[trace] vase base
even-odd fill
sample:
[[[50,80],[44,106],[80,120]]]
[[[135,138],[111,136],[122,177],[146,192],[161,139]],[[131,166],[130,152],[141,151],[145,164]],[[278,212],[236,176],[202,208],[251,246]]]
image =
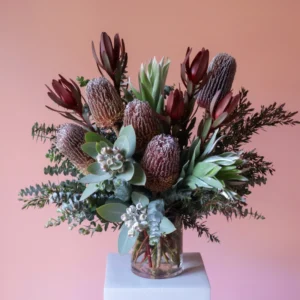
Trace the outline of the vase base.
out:
[[[140,277],[146,278],[149,279],[164,279],[171,278],[175,277],[179,275],[183,272],[183,268],[182,265],[171,268],[170,267],[169,265],[165,264],[166,266],[163,264],[157,269],[156,270],[148,268],[147,269],[143,268],[143,264],[141,264],[141,268],[139,268],[139,264],[135,264],[131,269],[134,274]]]

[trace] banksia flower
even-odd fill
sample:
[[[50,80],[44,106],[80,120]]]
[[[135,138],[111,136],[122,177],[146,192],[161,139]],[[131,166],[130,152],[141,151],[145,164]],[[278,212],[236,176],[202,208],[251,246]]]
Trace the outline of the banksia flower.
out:
[[[125,109],[123,122],[124,126],[132,125],[135,131],[136,135],[136,152],[140,152],[144,150],[152,138],[156,135],[160,133],[160,126],[159,121],[156,116],[155,113],[150,106],[148,102],[138,100],[134,100],[128,103]]]
[[[178,178],[180,169],[180,150],[178,142],[170,135],[161,134],[156,136],[151,140],[146,149],[141,163],[142,167],[145,172],[147,178],[146,183],[146,187],[153,192],[162,192],[167,190],[172,187]]]
[[[72,110],[76,112],[77,114],[82,115],[83,107],[81,100],[81,93],[80,89],[76,83],[74,81],[70,80],[70,82],[63,77],[64,76],[59,75],[60,79],[58,80],[52,80],[52,84],[53,90],[51,90],[47,85],[45,86],[49,89],[48,95],[56,104],[64,108]]]
[[[84,137],[86,132],[83,128],[78,125],[72,124],[64,124],[59,127],[57,132],[56,139],[56,146],[61,153],[69,159],[74,166],[79,169],[82,173],[87,174],[87,168],[94,160],[85,154],[81,149],[81,145],[85,143]]]
[[[181,91],[177,89],[175,91],[171,91],[167,99],[167,103],[166,110],[167,114],[169,115],[171,119],[177,121],[181,119],[183,117],[184,113],[184,99],[182,91]]]
[[[188,80],[194,84],[194,85],[198,85],[206,76],[209,58],[209,52],[207,49],[203,48],[197,53],[190,66],[190,56],[192,49],[188,48],[186,54],[185,60],[184,61],[181,65],[181,77],[183,82],[187,87],[187,83],[186,74],[188,79]]]
[[[124,112],[124,106],[122,100],[115,89],[109,81],[105,77],[101,77],[90,80],[86,88],[87,100],[90,110],[95,122],[98,127],[112,127],[116,124],[122,121],[123,116]]]
[[[209,65],[208,70],[209,78],[207,82],[204,86],[200,91],[197,97],[198,104],[202,107],[208,109],[212,100],[216,93],[216,92],[220,90],[219,98],[217,100],[224,98],[227,93],[230,92],[236,71],[236,63],[235,59],[231,56],[225,53],[221,53],[215,56]]]

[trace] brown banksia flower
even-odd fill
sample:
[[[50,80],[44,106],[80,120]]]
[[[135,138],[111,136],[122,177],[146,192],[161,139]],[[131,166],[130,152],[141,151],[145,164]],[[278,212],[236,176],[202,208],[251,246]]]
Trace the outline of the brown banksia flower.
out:
[[[62,124],[58,129],[56,136],[56,146],[61,153],[70,160],[72,164],[82,172],[82,173],[87,174],[87,168],[94,160],[88,156],[81,150],[81,146],[85,143],[84,137],[86,132],[83,128],[78,125],[72,124]]]
[[[140,152],[144,150],[152,138],[160,133],[160,126],[159,121],[154,112],[150,106],[148,102],[138,100],[134,100],[128,103],[125,109],[123,122],[124,126],[132,125],[135,131],[136,135],[136,152]]]
[[[222,99],[230,92],[236,71],[236,66],[237,68],[236,62],[234,58],[228,54],[224,53],[220,53],[214,57],[210,63],[208,69],[209,78],[208,81],[200,91],[197,97],[198,104],[202,107],[208,109],[213,98],[217,91],[220,91],[219,98],[218,100]]]
[[[175,183],[179,176],[180,166],[180,148],[178,142],[170,135],[161,134],[154,137],[148,144],[141,162],[142,167],[145,172],[147,178],[146,183],[146,187],[153,192],[162,192],[168,190]]]
[[[98,127],[112,127],[116,124],[122,121],[124,112],[124,106],[122,100],[113,86],[105,77],[99,77],[101,78],[96,78],[89,81],[86,88],[87,100],[90,110],[95,122]]]

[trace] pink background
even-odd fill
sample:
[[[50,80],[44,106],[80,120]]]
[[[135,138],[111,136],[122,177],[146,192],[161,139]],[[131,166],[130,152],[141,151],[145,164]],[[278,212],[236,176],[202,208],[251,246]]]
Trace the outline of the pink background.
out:
[[[135,1],[31,0],[7,1],[1,0],[1,31],[1,140],[1,196],[0,299],[11,300],[85,299],[94,300],[102,299],[106,253],[116,251],[117,235],[111,232],[90,238],[81,236],[75,231],[69,232],[66,225],[49,229],[42,227],[48,218],[56,215],[54,209],[21,211],[21,204],[16,200],[19,188],[48,179],[43,174],[44,154],[48,146],[31,141],[30,130],[33,122],[59,123],[63,121],[59,116],[47,110],[44,106],[50,103],[44,85],[61,73],[67,77],[75,78],[79,74],[88,78],[99,76],[91,54],[91,39],[98,43],[101,30],[112,34],[118,31],[125,40],[129,54],[129,71],[134,82],[140,63],[154,56],[169,56],[172,61],[169,79],[170,84],[179,82],[179,64],[183,59],[187,46],[192,46],[195,51],[203,46],[209,48],[212,56],[219,52],[228,52],[237,59],[238,69],[234,87],[236,91],[243,85],[251,90],[249,96],[256,107],[274,102],[286,102],[289,110],[299,110],[300,46],[299,36],[300,20],[299,16],[300,2],[296,0],[275,0],[179,1],[167,0]],[[204,238],[198,239],[195,232],[186,232],[184,239],[185,251],[200,251],[203,255],[212,287],[212,300],[299,299],[300,288],[299,193],[300,144],[299,139],[299,128],[278,128],[269,130],[254,138],[252,145],[274,162],[277,171],[265,188],[256,188],[249,200],[250,204],[266,216],[266,221],[236,220],[229,223],[222,217],[212,217],[208,222],[210,228],[219,234],[222,241],[220,245],[209,243]]]

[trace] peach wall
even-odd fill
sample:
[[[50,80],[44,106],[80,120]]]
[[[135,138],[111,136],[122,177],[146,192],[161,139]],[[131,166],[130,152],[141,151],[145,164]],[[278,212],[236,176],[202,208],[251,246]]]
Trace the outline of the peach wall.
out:
[[[135,81],[139,64],[153,56],[169,56],[172,61],[169,83],[179,83],[179,66],[188,45],[196,50],[204,46],[210,49],[212,55],[225,50],[237,58],[238,70],[234,86],[236,90],[242,85],[250,89],[250,97],[256,107],[276,101],[285,102],[290,110],[300,110],[299,94],[300,46],[299,36],[300,20],[299,16],[300,4],[299,0],[229,0],[225,1],[133,0],[124,1],[40,0],[1,0],[0,17],[1,39],[0,49],[1,103],[1,156],[0,300],[48,300],[53,299],[76,300],[82,299],[101,300],[104,277],[105,259],[108,252],[116,251],[117,235],[112,233],[97,235],[92,238],[79,236],[76,232],[69,232],[66,226],[44,230],[43,225],[56,212],[52,208],[36,211],[21,211],[21,204],[17,202],[17,193],[20,187],[47,179],[43,174],[45,145],[35,143],[30,136],[30,128],[34,121],[59,123],[63,120],[43,107],[49,102],[44,84],[50,82],[59,72],[68,77],[83,75],[89,77],[98,75],[90,50],[90,40],[98,41],[100,32],[107,31],[110,35],[118,31],[125,40],[129,54],[129,71]],[[277,171],[266,187],[256,189],[248,201],[268,218],[264,221],[238,220],[228,223],[221,217],[210,218],[208,223],[212,230],[218,233],[222,241],[221,245],[207,243],[206,239],[198,239],[194,232],[187,232],[184,238],[185,251],[200,251],[204,258],[211,283],[213,300],[266,300],[299,299],[300,290],[299,189],[300,148],[299,135],[300,128],[277,128],[254,138],[253,146],[275,163]]]

